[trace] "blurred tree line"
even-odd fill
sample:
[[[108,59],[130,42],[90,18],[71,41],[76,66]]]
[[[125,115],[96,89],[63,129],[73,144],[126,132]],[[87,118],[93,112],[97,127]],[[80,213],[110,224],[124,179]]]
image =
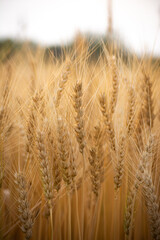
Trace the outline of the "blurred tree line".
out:
[[[117,41],[115,37],[112,37],[112,35],[104,36],[106,37],[101,37],[93,35],[83,35],[79,33],[75,37],[74,41],[65,45],[56,45],[48,47],[43,47],[38,45],[38,44],[31,42],[26,42],[8,39],[2,40],[0,42],[0,62],[4,62],[11,58],[12,57],[18,52],[23,51],[24,48],[27,48],[34,52],[38,49],[36,48],[41,48],[44,52],[44,58],[47,62],[47,60],[51,55],[56,59],[64,59],[66,55],[66,53],[70,53],[73,57],[83,53],[84,54],[88,55],[88,60],[91,61],[97,61],[100,56],[104,56],[104,45],[109,52],[112,52],[112,54],[120,56],[124,61],[127,64],[130,58],[131,59],[132,58],[134,54],[128,49],[125,47],[122,41]],[[151,61],[158,61],[158,65],[160,66],[160,62],[159,58],[154,57]]]

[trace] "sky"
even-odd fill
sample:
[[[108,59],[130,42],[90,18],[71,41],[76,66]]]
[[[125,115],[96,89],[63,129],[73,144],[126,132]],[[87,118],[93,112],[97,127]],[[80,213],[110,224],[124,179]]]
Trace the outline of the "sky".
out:
[[[31,40],[46,45],[61,44],[66,43],[72,40],[78,32],[103,35],[107,33],[108,19],[108,0],[0,0],[0,38],[5,38],[9,37],[14,38],[19,38],[27,40]],[[127,46],[137,53],[152,53],[156,55],[160,55],[160,0],[112,0],[113,4],[112,13],[113,11],[113,29],[117,36],[124,41]]]

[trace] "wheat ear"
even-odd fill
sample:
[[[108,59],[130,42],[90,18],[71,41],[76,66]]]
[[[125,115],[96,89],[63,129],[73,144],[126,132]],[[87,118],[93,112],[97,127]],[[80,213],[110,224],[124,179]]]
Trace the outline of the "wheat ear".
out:
[[[124,173],[124,169],[125,153],[125,138],[122,134],[121,132],[120,139],[119,147],[118,156],[118,160],[116,164],[115,170],[115,174],[114,179],[115,189],[116,191],[121,187],[123,175]]]
[[[141,183],[143,182],[143,179],[144,173],[147,168],[149,161],[152,157],[152,153],[154,141],[154,136],[151,134],[145,147],[145,149],[142,155],[137,171],[136,178],[134,182],[133,186],[130,191],[128,197],[127,202],[127,206],[125,214],[125,231],[126,235],[130,235],[131,234],[131,230],[133,219],[134,210],[135,206],[135,203],[137,192]]]
[[[51,201],[53,198],[53,185],[50,170],[48,158],[47,153],[45,148],[44,137],[45,137],[43,132],[42,131],[38,131],[37,134],[37,139],[38,155],[40,163],[40,167],[41,171],[44,194],[49,205],[51,208]]]
[[[61,167],[62,175],[64,182],[68,185],[66,186],[70,186],[71,182],[71,177],[70,164],[69,157],[68,140],[68,136],[67,132],[66,127],[63,123],[63,122],[62,118],[59,117],[57,121],[58,125],[57,130],[58,128],[58,144],[59,158],[61,162]]]
[[[155,193],[155,188],[153,184],[152,179],[149,173],[146,171],[144,175],[144,179],[143,186],[144,190],[145,200],[146,205],[149,218],[151,230],[152,235],[153,239],[158,240],[160,239],[160,217],[159,206],[157,202],[157,197]]]
[[[111,117],[114,113],[117,101],[118,95],[118,69],[116,63],[116,58],[117,57],[113,56],[109,58],[109,64],[111,68],[112,72],[112,92],[110,104],[110,109]]]
[[[134,126],[134,121],[135,105],[135,95],[134,91],[132,87],[130,87],[128,93],[129,97],[128,108],[127,123],[127,128],[128,136],[131,136],[132,132],[133,134]]]
[[[39,130],[37,133],[37,144],[39,156],[40,163],[40,167],[42,179],[44,194],[47,201],[47,206],[49,209],[50,213],[51,231],[51,240],[53,240],[53,226],[52,209],[52,201],[54,196],[53,191],[53,182],[51,176],[49,164],[49,162],[46,149],[45,146],[45,136],[43,132]]]
[[[152,92],[152,84],[150,80],[150,77],[145,74],[147,73],[144,73],[144,77],[145,85],[144,84],[145,90],[144,102],[143,104],[144,116],[146,123],[150,129],[152,129],[154,121],[155,116],[154,113],[153,95]]]
[[[49,129],[48,134],[48,142],[50,146],[51,150],[51,157],[53,165],[52,168],[53,166],[53,173],[54,183],[54,187],[57,191],[58,192],[60,190],[61,186],[62,175],[61,174],[60,164],[58,155],[57,144],[55,138],[53,137],[51,129]]]
[[[85,140],[84,123],[84,114],[82,106],[82,98],[83,94],[82,89],[82,83],[76,82],[76,84],[74,88],[74,94],[73,99],[74,103],[74,107],[76,114],[75,120],[76,122],[75,130],[76,134],[77,141],[79,145],[79,150],[82,155],[83,159],[83,169],[82,186],[82,220],[81,218],[82,225],[82,229],[81,234],[82,234],[81,238],[83,239],[84,229],[84,195],[85,187],[84,183],[85,175],[85,170],[86,166],[84,150],[85,144]]]
[[[61,79],[60,78],[58,89],[56,94],[55,105],[57,109],[59,106],[63,91],[64,91],[64,89],[69,77],[71,67],[71,63],[72,62],[68,61],[65,66],[65,70],[62,72]]]
[[[32,231],[33,221],[31,212],[29,206],[29,202],[27,198],[27,185],[25,177],[24,177],[23,173],[16,173],[15,176],[15,182],[17,185],[17,187],[19,195],[18,203],[19,203],[18,207],[19,217],[21,224],[21,229],[25,234],[25,239],[27,240],[31,238],[32,236]]]
[[[74,95],[73,99],[74,101],[74,108],[77,114],[75,118],[76,124],[75,130],[76,134],[76,137],[79,144],[79,149],[82,154],[85,146],[84,137],[84,124],[83,115],[84,115],[82,107],[82,94],[83,96],[82,89],[82,83],[79,83],[77,82],[74,88]]]
[[[116,151],[115,138],[115,134],[111,119],[111,118],[108,112],[107,105],[107,100],[105,94],[102,94],[99,98],[100,105],[102,114],[103,114],[105,126],[107,127],[107,133],[109,138],[109,142],[112,150],[115,151]]]
[[[104,178],[104,164],[103,151],[102,146],[103,148],[102,133],[102,132],[99,126],[96,126],[94,130],[94,146],[90,148],[90,155],[89,159],[90,165],[90,175],[92,186],[92,190],[97,198],[100,190],[101,184]]]

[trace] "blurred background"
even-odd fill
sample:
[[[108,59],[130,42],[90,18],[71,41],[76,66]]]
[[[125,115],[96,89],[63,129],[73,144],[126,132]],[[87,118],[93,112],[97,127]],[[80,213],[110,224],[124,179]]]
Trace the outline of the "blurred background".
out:
[[[10,39],[13,41],[29,41],[40,44],[43,46],[50,46],[70,44],[81,34],[88,36],[89,34],[99,39],[112,38],[122,42],[129,50],[139,54],[148,53],[156,56],[160,56],[160,0],[26,0],[0,0],[0,39],[3,44]]]

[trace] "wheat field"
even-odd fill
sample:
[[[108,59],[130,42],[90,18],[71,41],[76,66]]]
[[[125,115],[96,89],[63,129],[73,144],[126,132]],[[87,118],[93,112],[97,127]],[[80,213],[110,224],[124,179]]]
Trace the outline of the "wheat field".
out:
[[[0,239],[67,240],[110,240],[133,239],[137,240],[160,239],[160,164],[159,151],[160,141],[160,111],[159,95],[160,89],[160,69],[157,63],[146,57],[135,57],[128,58],[127,63],[123,61],[123,56],[117,53],[115,47],[108,50],[103,43],[103,52],[95,62],[88,59],[91,53],[87,48],[75,49],[70,53],[66,52],[62,58],[56,59],[50,51],[49,57],[45,59],[44,51],[39,48],[33,52],[26,46],[7,60],[0,62]]]

